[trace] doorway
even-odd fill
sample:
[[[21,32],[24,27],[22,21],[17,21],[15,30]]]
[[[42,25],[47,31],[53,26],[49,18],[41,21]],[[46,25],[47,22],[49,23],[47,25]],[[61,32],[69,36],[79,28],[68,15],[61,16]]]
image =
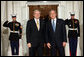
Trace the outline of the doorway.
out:
[[[58,18],[58,6],[60,5],[28,5],[29,9],[29,19],[33,19],[33,12],[36,8],[37,9],[41,11],[41,17],[40,18],[45,20],[46,23],[50,18],[49,17],[49,11],[53,9],[54,10],[56,10],[57,16]],[[50,49],[48,49],[46,44],[44,44],[44,56],[50,56]],[[58,52],[57,50],[57,55],[59,55]]]
[[[29,5],[29,19],[33,19],[33,12],[36,8],[37,9],[41,11],[41,17],[42,19],[46,19],[48,17],[49,19],[48,13],[49,15],[49,12],[51,9],[56,10],[58,16],[58,9],[57,11],[58,5]]]

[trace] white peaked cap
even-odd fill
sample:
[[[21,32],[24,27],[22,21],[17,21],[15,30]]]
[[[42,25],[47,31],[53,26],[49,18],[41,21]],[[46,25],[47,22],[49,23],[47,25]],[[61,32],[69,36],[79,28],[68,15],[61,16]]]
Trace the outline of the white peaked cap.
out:
[[[16,14],[11,14],[11,16],[16,16]]]
[[[70,14],[75,14],[74,10],[73,12],[70,12]]]

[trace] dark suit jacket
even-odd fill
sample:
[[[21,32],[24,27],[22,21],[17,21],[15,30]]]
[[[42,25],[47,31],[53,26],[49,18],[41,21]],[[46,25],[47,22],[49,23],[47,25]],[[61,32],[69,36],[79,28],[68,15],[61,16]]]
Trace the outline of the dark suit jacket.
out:
[[[62,43],[67,41],[66,38],[66,33],[65,24],[63,20],[62,19],[58,19],[57,17],[56,25],[56,29],[54,33],[51,22],[51,20],[48,21],[46,25],[46,42],[49,43],[47,42],[51,43],[52,46],[53,42],[54,44],[55,42],[58,47],[62,47]]]
[[[31,43],[33,48],[34,47],[35,47],[40,44],[41,45],[43,45],[44,41],[44,22],[41,18],[40,21],[40,30],[38,31],[36,24],[34,19],[32,19],[27,22],[26,33],[27,43]]]

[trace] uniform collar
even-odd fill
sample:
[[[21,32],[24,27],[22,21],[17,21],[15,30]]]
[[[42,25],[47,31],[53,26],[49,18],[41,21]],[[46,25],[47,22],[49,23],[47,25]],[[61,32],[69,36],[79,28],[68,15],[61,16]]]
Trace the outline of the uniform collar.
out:
[[[11,21],[14,22],[18,22],[16,21]]]

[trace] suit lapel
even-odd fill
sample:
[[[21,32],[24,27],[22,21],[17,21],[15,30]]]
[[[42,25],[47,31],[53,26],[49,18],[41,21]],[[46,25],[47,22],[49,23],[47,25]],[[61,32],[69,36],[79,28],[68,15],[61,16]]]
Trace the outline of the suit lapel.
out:
[[[40,27],[39,31],[40,31],[42,27],[42,22],[40,18]]]
[[[49,22],[50,28],[54,33],[52,25],[51,20]]]
[[[37,31],[38,31],[38,30],[35,20],[33,19],[35,25],[34,25]],[[42,24],[41,19],[39,19],[40,21],[40,27],[39,31],[40,31]]]
[[[59,25],[58,18],[56,22],[56,27],[55,31],[56,33]]]
[[[38,31],[36,23],[34,19],[33,20],[33,24],[37,31]]]
[[[56,25],[55,32],[56,32],[59,24],[58,21],[58,20],[57,18]],[[51,20],[50,20],[49,24],[50,22],[50,27],[53,32],[54,32],[52,25]]]

